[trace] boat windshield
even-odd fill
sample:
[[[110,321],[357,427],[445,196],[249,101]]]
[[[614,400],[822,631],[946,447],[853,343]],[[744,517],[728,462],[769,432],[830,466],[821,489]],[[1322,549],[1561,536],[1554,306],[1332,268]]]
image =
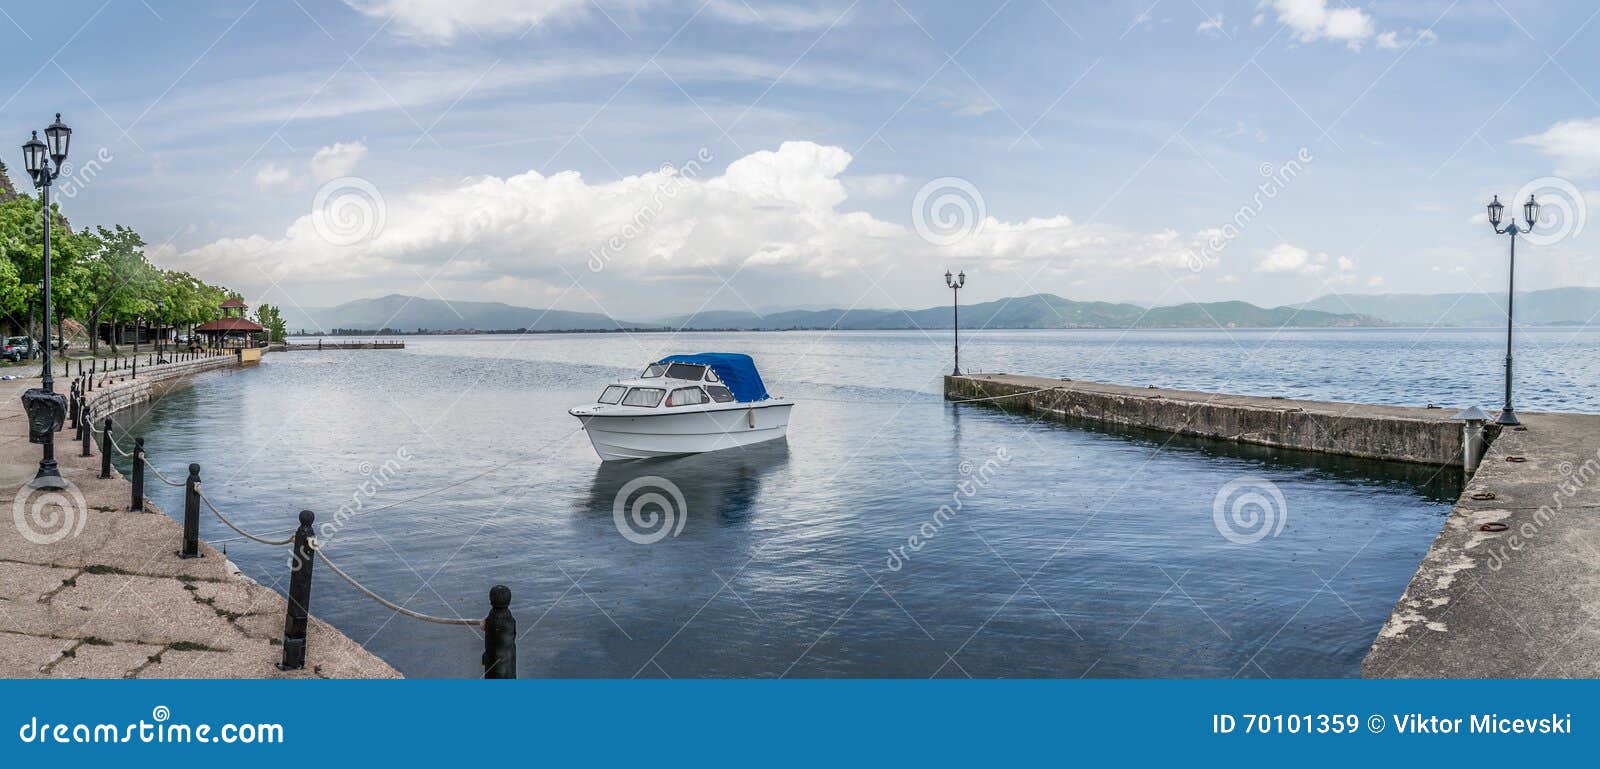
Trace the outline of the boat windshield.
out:
[[[703,378],[707,367],[702,365],[678,363],[669,363],[666,374],[668,378],[693,381],[699,381]]]
[[[613,385],[606,388],[598,399],[599,403],[612,405],[620,403],[627,390],[625,386]]]
[[[622,400],[621,405],[653,408],[659,405],[665,393],[665,389],[636,387],[629,390]]]
[[[656,363],[648,366],[641,375],[641,378],[658,378],[664,375],[667,370],[667,364]]]

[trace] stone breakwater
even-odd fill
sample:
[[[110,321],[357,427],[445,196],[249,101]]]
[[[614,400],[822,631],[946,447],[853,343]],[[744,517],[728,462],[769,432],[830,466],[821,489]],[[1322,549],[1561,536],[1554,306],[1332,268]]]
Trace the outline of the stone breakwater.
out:
[[[57,457],[70,489],[51,498],[26,486],[38,462],[40,447],[29,442],[19,394],[38,380],[0,381],[0,511],[12,511],[0,525],[0,677],[115,678],[242,678],[399,677],[391,667],[324,622],[312,617],[308,635],[314,663],[301,671],[277,672],[286,603],[279,593],[240,574],[222,554],[202,541],[202,558],[178,559],[181,524],[146,501],[144,512],[130,512],[131,485],[114,470],[110,479],[98,478],[100,456],[81,457],[70,427],[56,435]],[[150,399],[197,373],[237,366],[231,355],[141,369],[136,379],[121,371],[100,375],[87,403],[99,417]],[[182,457],[151,457],[170,476],[188,464]],[[57,380],[62,390],[71,379],[64,377]],[[160,483],[150,474],[146,484]]]
[[[1462,465],[1462,424],[1451,419],[1454,410],[1307,401],[1165,389],[1135,387],[1002,374],[945,376],[945,398],[955,401],[981,399],[1007,409],[1022,409],[1058,417],[1259,445],[1382,460],[1442,465]]]
[[[1600,591],[1600,415],[1523,413],[1520,428],[1493,428],[1493,441],[1372,645],[1362,665],[1363,677],[1483,678],[1600,677]],[[1426,463],[1448,468],[1462,464],[1462,429],[1448,410],[1300,401],[1121,386],[1007,375],[975,375],[945,378],[945,395],[952,400],[983,399],[1000,408],[1239,442],[1376,459]]]

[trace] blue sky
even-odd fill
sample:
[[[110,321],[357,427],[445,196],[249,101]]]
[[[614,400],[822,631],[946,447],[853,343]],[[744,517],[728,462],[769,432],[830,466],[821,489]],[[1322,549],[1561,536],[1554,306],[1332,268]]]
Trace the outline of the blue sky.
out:
[[[966,3],[733,0],[393,0],[189,3],[119,0],[65,4],[1,3],[0,34],[12,56],[0,79],[0,133],[21,141],[60,110],[77,132],[65,210],[75,224],[128,223],[146,235],[154,260],[239,287],[249,298],[311,306],[391,292],[603,311],[617,316],[806,305],[920,307],[945,302],[944,268],[966,269],[971,301],[1042,290],[1075,298],[1165,303],[1236,298],[1274,306],[1333,292],[1501,290],[1505,246],[1480,219],[1487,197],[1530,188],[1569,213],[1519,263],[1519,286],[1593,285],[1595,231],[1577,226],[1600,173],[1600,28],[1590,3],[1141,0],[1126,3],[1023,0]]]

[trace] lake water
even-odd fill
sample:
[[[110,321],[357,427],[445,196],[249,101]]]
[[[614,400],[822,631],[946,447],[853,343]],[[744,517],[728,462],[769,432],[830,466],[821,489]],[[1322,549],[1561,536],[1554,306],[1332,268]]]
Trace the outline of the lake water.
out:
[[[1071,425],[940,400],[940,376],[949,370],[949,332],[508,335],[409,338],[407,350],[275,353],[254,369],[212,374],[118,420],[146,438],[151,459],[171,477],[190,461],[201,463],[208,495],[250,531],[285,533],[302,507],[329,522],[342,505],[355,513],[322,538],[330,554],[351,574],[410,608],[439,615],[481,617],[490,585],[509,584],[519,625],[521,676],[1351,676],[1459,492],[1458,473]],[[1242,393],[1399,404],[1497,405],[1503,338],[1491,331],[1386,329],[1306,331],[1054,331],[977,333],[964,340],[963,368]],[[788,440],[745,451],[602,467],[567,409],[668,352],[742,351],[756,356],[772,393],[797,399]],[[382,608],[319,568],[312,610],[411,676],[476,676],[482,646],[472,629],[425,624]],[[1534,329],[1519,336],[1519,407],[1594,411],[1598,333]],[[612,515],[619,490],[645,475],[668,480],[684,493],[681,531],[650,545],[624,538]],[[240,540],[207,515],[201,532],[254,578],[283,590],[286,552]],[[1243,490],[1272,505],[1275,533],[1218,526],[1214,502]],[[153,483],[157,501],[168,511],[182,510],[177,491]]]

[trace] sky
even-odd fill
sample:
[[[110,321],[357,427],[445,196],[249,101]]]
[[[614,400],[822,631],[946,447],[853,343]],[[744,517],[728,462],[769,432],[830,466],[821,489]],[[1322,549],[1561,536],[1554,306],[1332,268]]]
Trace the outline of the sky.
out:
[[[9,66],[0,71],[0,134],[20,143],[60,112],[75,131],[71,162],[56,195],[74,225],[125,223],[144,234],[151,259],[272,303],[308,308],[390,293],[602,312],[633,319],[685,312],[803,307],[920,308],[949,302],[944,270],[965,270],[964,303],[1045,291],[1074,299],[1162,304],[1238,299],[1274,307],[1332,293],[1504,291],[1507,239],[1490,231],[1483,205],[1497,193],[1512,212],[1531,193],[1546,206],[1519,253],[1518,288],[1598,284],[1588,207],[1600,200],[1600,5],[1572,3],[1193,0],[930,2],[907,0],[376,0],[194,3],[159,0],[4,3],[0,24]],[[22,184],[20,148],[2,155]]]

